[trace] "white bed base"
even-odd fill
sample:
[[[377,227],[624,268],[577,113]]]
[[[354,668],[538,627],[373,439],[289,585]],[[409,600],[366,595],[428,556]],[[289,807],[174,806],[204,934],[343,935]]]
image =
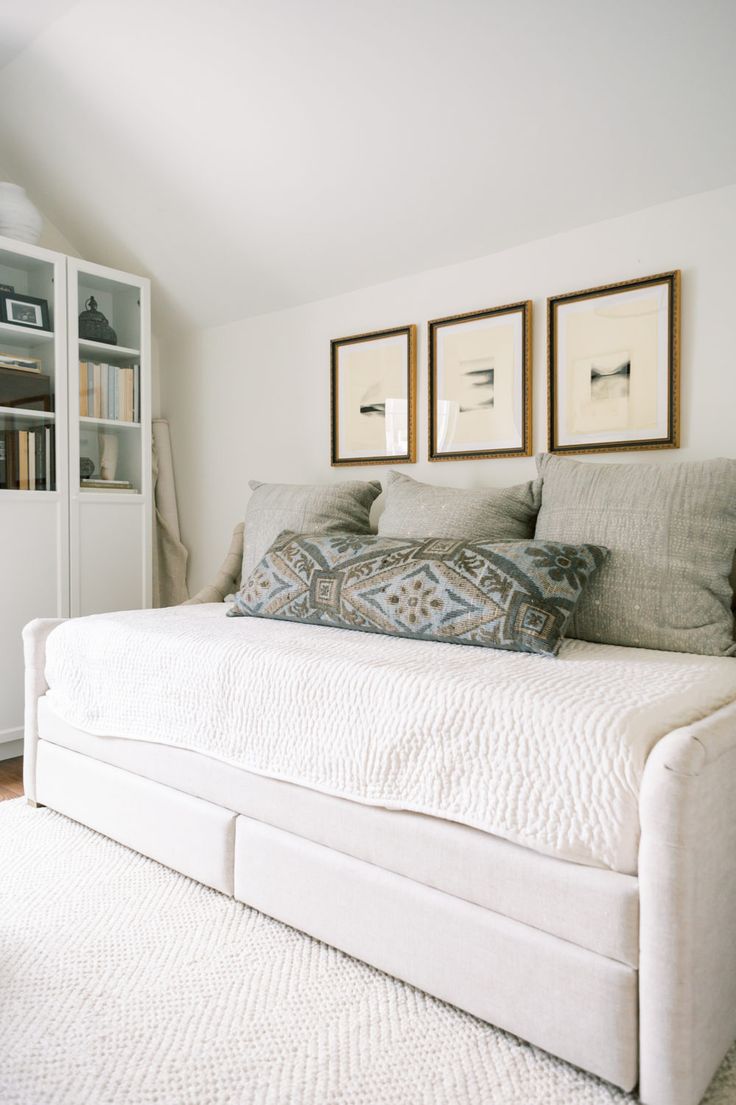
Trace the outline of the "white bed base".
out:
[[[33,622],[25,632],[26,672],[25,790],[29,800],[57,810],[157,860],[523,1038],[630,1091],[637,1085],[644,1105],[696,1105],[736,1035],[736,705],[732,704],[705,720],[672,733],[658,743],[647,764],[640,798],[641,840],[638,882],[640,911],[638,968],[581,946],[580,937],[566,939],[284,829],[121,768],[38,737],[38,703],[47,690],[43,673],[45,639],[57,621]],[[560,861],[544,858],[551,878]]]

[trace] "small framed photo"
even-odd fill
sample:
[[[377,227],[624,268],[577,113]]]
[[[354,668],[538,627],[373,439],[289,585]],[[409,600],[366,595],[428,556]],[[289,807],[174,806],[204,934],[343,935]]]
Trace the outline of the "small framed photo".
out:
[[[548,302],[548,451],[567,453],[679,448],[680,271],[674,271],[549,298]]]
[[[532,452],[531,375],[531,300],[434,320],[429,322],[429,460],[434,461],[529,456]]]
[[[48,304],[46,300],[15,293],[1,292],[0,297],[0,321],[36,329],[49,330],[49,319]]]
[[[412,463],[416,460],[416,326],[410,325],[337,339],[331,341],[331,462],[333,466]]]

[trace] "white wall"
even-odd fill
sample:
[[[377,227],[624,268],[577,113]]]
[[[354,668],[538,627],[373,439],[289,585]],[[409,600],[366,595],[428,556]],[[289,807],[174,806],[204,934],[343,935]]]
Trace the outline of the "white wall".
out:
[[[681,459],[736,454],[736,187],[727,187],[572,231],[470,262],[426,272],[342,296],[216,328],[195,330],[161,342],[162,411],[171,421],[183,536],[190,550],[190,585],[196,588],[212,576],[225,553],[231,528],[242,517],[251,477],[266,481],[321,482],[384,476],[383,466],[331,469],[329,462],[329,339],[414,322],[419,327],[418,418],[418,463],[402,469],[416,478],[458,486],[503,485],[530,479],[535,470],[533,459],[427,463],[427,319],[533,298],[534,450],[546,448],[546,296],[677,268],[682,270],[682,449],[591,458],[664,464]]]

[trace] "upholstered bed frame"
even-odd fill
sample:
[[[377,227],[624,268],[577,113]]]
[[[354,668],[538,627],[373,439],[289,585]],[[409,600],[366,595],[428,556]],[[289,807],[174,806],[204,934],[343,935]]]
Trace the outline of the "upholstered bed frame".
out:
[[[49,806],[173,868],[511,1032],[629,1091],[636,1086],[645,1105],[696,1105],[736,1034],[736,703],[661,739],[647,762],[640,797],[641,846],[636,877],[550,858],[467,827],[416,814],[365,806],[250,773],[186,749],[94,735],[74,728],[55,714],[45,699],[44,642],[58,621],[33,622],[26,630],[25,790],[31,803]],[[191,601],[214,602],[237,587],[242,553],[242,525],[216,581]]]

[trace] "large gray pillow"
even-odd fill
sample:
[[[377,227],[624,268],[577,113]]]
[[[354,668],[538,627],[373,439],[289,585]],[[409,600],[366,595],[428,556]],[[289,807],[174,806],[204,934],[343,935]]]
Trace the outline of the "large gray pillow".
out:
[[[541,497],[541,480],[504,488],[460,489],[425,484],[392,470],[388,474],[385,489],[385,509],[378,522],[378,532],[383,537],[455,537],[473,541],[500,542],[532,538]]]
[[[736,545],[736,460],[724,459],[674,464],[602,464],[579,462],[546,454],[536,460],[543,479],[542,503],[535,535],[539,540],[602,544],[611,554],[582,597],[568,631],[568,636],[607,643],[710,655],[733,655],[735,651],[729,577]]]
[[[380,482],[346,481],[331,485],[271,484],[251,480],[249,484],[253,492],[248,502],[245,519],[244,546],[242,573],[243,581],[247,578],[279,534],[285,530],[314,533],[349,532],[359,534],[371,533],[370,512],[372,503],[381,492]]]

